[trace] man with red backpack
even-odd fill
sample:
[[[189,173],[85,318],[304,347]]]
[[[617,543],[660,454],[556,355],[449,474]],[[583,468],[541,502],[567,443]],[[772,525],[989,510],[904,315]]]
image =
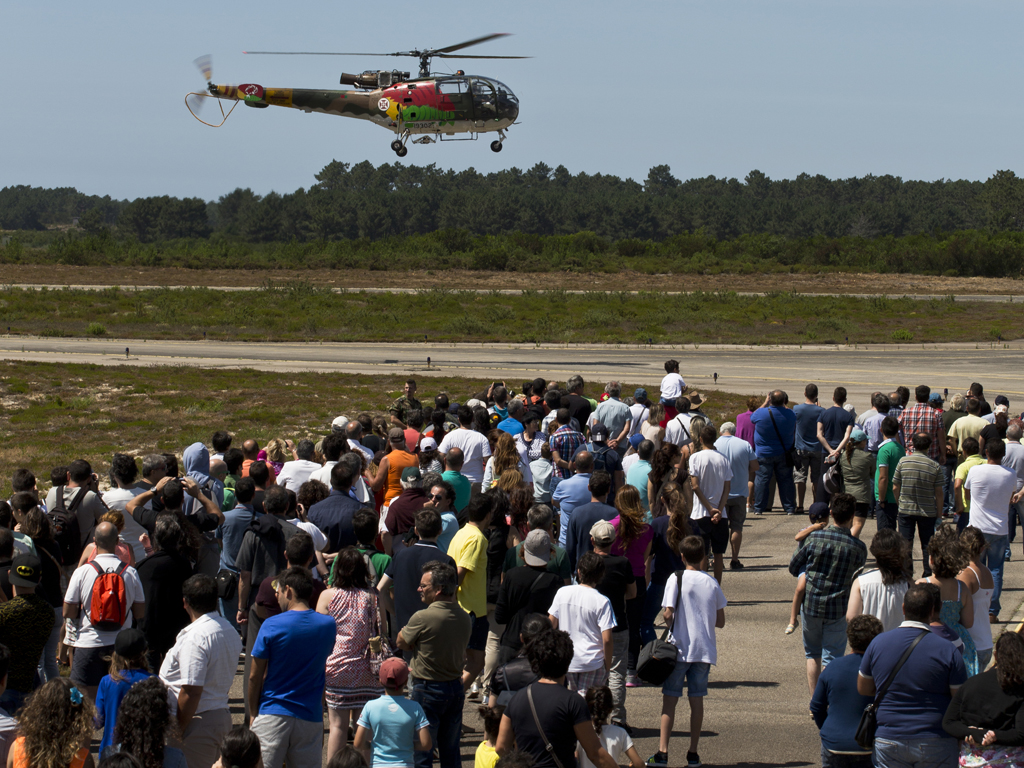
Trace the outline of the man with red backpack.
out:
[[[115,553],[119,533],[113,524],[105,522],[96,526],[94,538],[96,549],[95,558],[76,569],[70,579],[64,600],[63,617],[71,620],[75,630],[69,629],[69,637],[74,631],[77,635],[72,644],[75,648],[70,679],[80,688],[84,687],[90,697],[95,699],[99,682],[109,670],[109,658],[113,650],[116,637],[123,626],[127,626],[132,615],[138,621],[143,618],[145,611],[144,592],[136,570],[121,561]]]

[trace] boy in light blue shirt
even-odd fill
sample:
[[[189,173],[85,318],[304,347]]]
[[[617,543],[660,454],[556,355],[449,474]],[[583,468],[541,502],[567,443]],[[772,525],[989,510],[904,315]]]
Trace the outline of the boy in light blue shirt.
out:
[[[405,697],[404,689],[409,675],[408,667],[402,659],[390,658],[383,663],[379,675],[380,682],[385,689],[385,695],[366,704],[358,718],[354,742],[354,747],[362,752],[372,768],[415,768],[415,751],[428,752],[433,749],[429,728],[429,722],[420,704]]]

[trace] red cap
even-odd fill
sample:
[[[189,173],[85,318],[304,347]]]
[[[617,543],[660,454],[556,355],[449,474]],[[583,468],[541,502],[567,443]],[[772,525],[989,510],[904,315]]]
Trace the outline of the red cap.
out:
[[[401,659],[393,657],[384,661],[379,672],[379,678],[381,685],[387,688],[398,689],[405,685],[409,676],[409,670],[407,664]]]

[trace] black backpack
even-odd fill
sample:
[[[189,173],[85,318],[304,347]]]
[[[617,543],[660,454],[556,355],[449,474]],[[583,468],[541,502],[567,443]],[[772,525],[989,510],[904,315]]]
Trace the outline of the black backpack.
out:
[[[47,514],[51,527],[54,541],[58,544],[64,563],[77,564],[83,550],[81,535],[81,529],[77,518],[76,511],[89,491],[81,487],[68,508],[65,506],[64,493],[65,486],[57,486],[56,491],[56,501],[53,509],[48,510]]]

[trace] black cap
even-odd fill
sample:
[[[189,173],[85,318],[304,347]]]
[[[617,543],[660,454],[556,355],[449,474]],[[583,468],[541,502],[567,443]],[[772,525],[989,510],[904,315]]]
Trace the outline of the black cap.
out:
[[[10,566],[9,581],[12,585],[27,587],[37,587],[41,579],[41,562],[38,557],[30,554],[23,554],[14,558]]]
[[[825,502],[818,501],[813,503],[810,507],[808,511],[809,518],[813,520],[828,520],[830,512],[829,505]]]
[[[141,630],[132,628],[122,630],[117,634],[114,645],[115,652],[123,658],[130,659],[136,658],[148,650],[148,644],[145,635]]]

